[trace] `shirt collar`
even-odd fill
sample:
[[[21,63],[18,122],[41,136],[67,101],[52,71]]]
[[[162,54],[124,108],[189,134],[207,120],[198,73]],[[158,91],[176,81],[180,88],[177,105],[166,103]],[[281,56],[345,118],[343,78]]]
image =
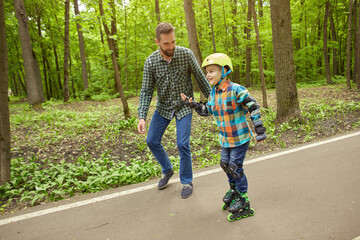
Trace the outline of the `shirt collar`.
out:
[[[216,90],[219,91],[219,90],[226,91],[230,83],[230,80],[229,79],[225,79],[227,80],[220,86],[222,87],[217,87]]]

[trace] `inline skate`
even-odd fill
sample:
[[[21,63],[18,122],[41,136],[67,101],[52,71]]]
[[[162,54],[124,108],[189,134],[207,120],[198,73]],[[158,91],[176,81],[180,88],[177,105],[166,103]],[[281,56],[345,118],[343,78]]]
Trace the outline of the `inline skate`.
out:
[[[231,203],[228,210],[230,213],[228,216],[228,220],[231,222],[238,220],[242,218],[245,218],[249,216],[253,216],[255,212],[253,208],[250,208],[250,202],[248,199],[247,193],[240,193],[239,191],[235,190],[234,194],[234,198]]]
[[[234,199],[235,189],[236,186],[235,183],[229,183],[230,187],[230,188],[223,198],[223,202],[224,202],[222,206],[223,211],[224,210],[227,210],[229,207],[233,199]]]

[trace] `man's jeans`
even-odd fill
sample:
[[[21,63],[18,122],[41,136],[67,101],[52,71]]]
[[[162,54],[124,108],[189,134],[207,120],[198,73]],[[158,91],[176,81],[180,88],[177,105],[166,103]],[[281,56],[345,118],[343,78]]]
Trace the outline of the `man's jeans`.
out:
[[[180,156],[180,182],[183,184],[187,184],[192,183],[193,174],[192,173],[192,164],[190,144],[191,123],[192,119],[192,113],[179,120],[176,119],[177,145]],[[162,173],[165,174],[169,172],[173,167],[161,143],[162,138],[166,129],[171,121],[162,117],[157,111],[155,111],[150,124],[148,133],[146,141],[148,146],[162,168]]]
[[[250,141],[248,141],[248,142],[240,146],[231,148],[222,148],[221,155],[221,161],[230,164],[234,164],[238,166],[240,164],[242,165],[244,161],[246,153],[248,149]],[[227,174],[229,181],[229,183],[235,183],[236,185],[236,189],[240,192],[247,192],[248,188],[248,184],[247,179],[245,174],[243,174],[240,178],[236,179],[235,180],[231,174]],[[240,174],[244,172],[244,168],[239,168],[235,171]]]

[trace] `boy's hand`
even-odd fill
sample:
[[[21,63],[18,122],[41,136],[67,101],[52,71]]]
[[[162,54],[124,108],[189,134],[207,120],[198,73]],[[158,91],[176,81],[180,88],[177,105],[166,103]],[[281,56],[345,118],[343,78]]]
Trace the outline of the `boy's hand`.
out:
[[[254,123],[255,130],[256,134],[257,134],[255,138],[257,142],[259,142],[264,141],[267,137],[265,133],[266,131],[266,129],[263,125],[262,121],[258,121]]]
[[[256,137],[255,138],[257,142],[259,142],[264,141],[267,137],[265,133],[260,134],[256,135]]]

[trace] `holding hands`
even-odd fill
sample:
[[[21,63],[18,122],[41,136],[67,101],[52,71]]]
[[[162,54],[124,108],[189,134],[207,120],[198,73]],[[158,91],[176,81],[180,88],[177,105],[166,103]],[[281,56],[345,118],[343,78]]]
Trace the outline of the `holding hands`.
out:
[[[192,98],[190,98],[184,94],[183,93],[179,94],[181,95],[181,99],[184,101],[189,101],[186,103],[191,103],[192,102]]]
[[[195,108],[199,105],[194,101],[193,101],[192,97],[190,98],[184,94],[183,93],[179,94],[181,95],[181,99],[186,102],[184,103],[189,106],[191,108]]]

